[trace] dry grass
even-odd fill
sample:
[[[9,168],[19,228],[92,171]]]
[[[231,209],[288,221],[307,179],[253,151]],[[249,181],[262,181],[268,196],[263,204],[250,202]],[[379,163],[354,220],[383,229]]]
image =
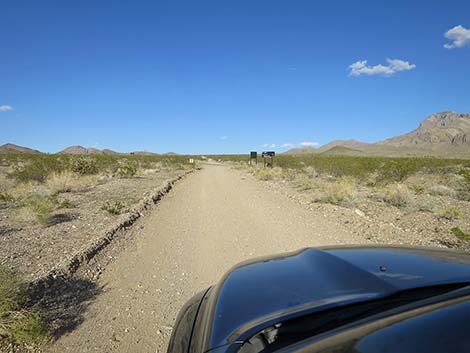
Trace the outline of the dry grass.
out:
[[[255,175],[258,179],[266,181],[275,179],[280,178],[283,176],[283,169],[279,167],[269,168],[260,167],[260,168],[255,169],[254,175],[255,173]]]
[[[97,185],[99,181],[99,177],[96,175],[80,175],[73,172],[67,171],[57,173],[52,173],[46,180],[44,186],[53,194],[64,193],[62,192],[80,191],[92,186]]]
[[[39,312],[26,306],[28,299],[28,288],[26,284],[17,273],[0,266],[0,345],[3,340],[15,344],[20,344],[24,343],[29,344],[35,343],[36,344],[45,342],[47,338],[47,330]]]
[[[453,227],[452,229],[451,227],[451,232],[458,238],[461,240],[468,241],[470,241],[470,233],[467,233],[463,231],[463,230],[458,227]]]
[[[16,186],[9,190],[9,194],[16,200],[20,200],[24,199],[28,197],[39,189],[43,188],[40,183],[32,181],[21,183],[20,183],[16,185]]]
[[[450,220],[454,220],[460,218],[461,214],[462,214],[461,210],[457,207],[448,207],[441,209],[439,213],[439,217],[445,219]]]
[[[379,197],[380,199],[389,204],[400,208],[405,207],[410,204],[412,199],[412,195],[410,191],[406,185],[399,183],[395,183],[389,185],[381,190]]]
[[[428,190],[429,194],[437,196],[444,196],[453,198],[457,197],[457,192],[453,189],[450,187],[443,185],[434,185]]]
[[[297,187],[301,190],[309,190],[317,188],[318,186],[317,182],[307,175],[302,173],[296,176],[295,181]]]
[[[356,189],[356,185],[354,179],[350,178],[341,178],[332,183],[330,182],[323,185],[323,194],[319,201],[328,203],[350,207],[355,203],[357,195]]]

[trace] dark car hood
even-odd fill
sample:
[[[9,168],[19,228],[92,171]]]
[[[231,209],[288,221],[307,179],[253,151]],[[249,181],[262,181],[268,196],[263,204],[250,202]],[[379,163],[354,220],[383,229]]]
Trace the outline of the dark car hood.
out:
[[[230,271],[213,289],[209,299],[210,325],[210,341],[207,345],[210,349],[240,340],[242,334],[251,332],[268,323],[273,324],[277,320],[298,316],[304,313],[324,310],[330,308],[385,297],[404,290],[421,287],[455,283],[470,283],[470,256],[464,253],[420,248],[394,247],[343,247],[339,248],[305,249],[296,252],[242,263]]]

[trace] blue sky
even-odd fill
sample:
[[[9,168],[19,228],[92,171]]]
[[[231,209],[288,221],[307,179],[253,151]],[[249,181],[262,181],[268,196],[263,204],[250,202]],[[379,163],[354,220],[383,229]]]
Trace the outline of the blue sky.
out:
[[[253,149],[261,152],[264,144],[274,144],[279,152],[282,144],[325,143],[331,140],[352,138],[372,142],[412,130],[430,113],[449,110],[470,113],[470,1],[277,1],[269,0],[207,1],[126,1],[0,0],[0,143],[10,142],[52,152],[77,144],[121,151],[142,150],[185,153],[243,153]]]

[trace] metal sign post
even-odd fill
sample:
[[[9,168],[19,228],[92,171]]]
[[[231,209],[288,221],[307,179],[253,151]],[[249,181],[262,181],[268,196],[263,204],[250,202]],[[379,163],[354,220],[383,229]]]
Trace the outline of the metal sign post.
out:
[[[264,165],[264,167],[271,167],[271,169],[274,165],[274,161],[275,153],[274,151],[263,151],[262,154]]]
[[[253,160],[255,160],[255,163],[258,164],[257,161],[258,163],[257,158],[257,152],[255,151],[251,151],[250,154],[250,165],[253,164]]]

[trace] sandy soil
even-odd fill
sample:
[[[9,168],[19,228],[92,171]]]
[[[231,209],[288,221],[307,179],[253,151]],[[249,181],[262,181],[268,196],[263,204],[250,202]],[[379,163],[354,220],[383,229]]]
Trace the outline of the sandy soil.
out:
[[[162,188],[171,179],[183,174],[182,170],[163,169],[156,172],[133,178],[105,178],[97,184],[85,189],[73,192],[61,193],[60,198],[68,201],[69,205],[54,212],[54,224],[49,226],[43,226],[33,221],[24,221],[19,219],[18,214],[21,210],[15,207],[0,208],[0,265],[12,267],[24,274],[25,278],[29,281],[45,276],[52,270],[59,270],[66,266],[70,263],[70,259],[83,250],[89,248],[91,244],[104,236],[109,230],[123,222],[138,202]],[[125,207],[119,215],[114,215],[101,208],[107,202],[112,202],[120,201]]]
[[[312,211],[279,193],[274,193],[264,188],[255,180],[225,166],[207,165],[204,169],[185,178],[161,201],[152,213],[139,220],[126,235],[98,256],[91,265],[104,270],[95,284],[85,278],[91,273],[84,273],[79,288],[82,293],[70,327],[59,332],[59,338],[50,348],[50,352],[164,352],[179,308],[194,294],[210,285],[235,264],[249,258],[307,247],[339,243],[365,243],[365,239],[361,236],[350,232],[347,224],[339,224],[333,219],[325,217],[314,217]]]

